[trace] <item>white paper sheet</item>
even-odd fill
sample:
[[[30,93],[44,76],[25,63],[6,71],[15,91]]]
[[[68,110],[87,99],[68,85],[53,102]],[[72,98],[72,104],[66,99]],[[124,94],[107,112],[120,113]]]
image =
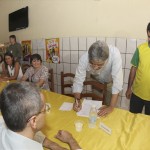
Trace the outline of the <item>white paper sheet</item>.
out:
[[[64,111],[71,111],[73,107],[73,103],[65,102],[64,102],[59,109],[59,110]]]
[[[102,101],[98,101],[88,100],[84,99],[82,105],[82,109],[78,112],[77,113],[78,116],[87,117],[89,117],[90,110],[92,105],[95,105],[97,110],[98,109],[101,107],[102,107]]]

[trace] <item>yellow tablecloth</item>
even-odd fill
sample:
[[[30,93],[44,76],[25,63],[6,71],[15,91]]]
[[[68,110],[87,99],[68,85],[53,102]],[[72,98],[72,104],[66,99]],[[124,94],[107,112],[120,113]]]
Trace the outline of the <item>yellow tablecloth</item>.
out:
[[[124,110],[118,109],[116,108],[108,117],[104,118],[99,118],[97,121],[97,127],[94,129],[89,129],[88,126],[88,118],[80,117],[79,118],[73,110],[68,112],[59,111],[60,106],[65,102],[73,102],[73,98],[54,93],[46,91],[43,91],[44,96],[45,94],[46,102],[50,103],[52,107],[50,112],[46,116],[46,123],[44,129],[42,130],[45,135],[52,140],[56,142],[64,147],[69,148],[67,144],[63,143],[58,140],[54,138],[58,130],[66,130],[72,133],[72,134],[76,139],[80,145],[84,150],[150,150],[150,116],[147,116],[142,114],[138,114],[136,115]],[[100,122],[102,122],[112,129],[112,133],[113,134],[109,135],[100,129],[99,130],[98,126]],[[77,120],[81,120],[84,122],[84,126],[82,132],[77,132],[75,131],[74,122]],[[1,83],[0,86],[0,92],[6,84],[7,83]]]
[[[66,145],[54,138],[54,136],[57,132],[59,130],[67,130],[73,134],[73,135],[79,143],[84,150],[150,150],[150,117],[145,115],[141,114],[136,115],[124,110],[118,109],[116,108],[108,117],[104,118],[99,118],[97,122],[97,128],[93,129],[89,129],[88,126],[88,118],[80,117],[78,117],[74,111],[67,112],[59,111],[60,106],[65,102],[73,102],[73,98],[54,93],[45,91],[43,92],[46,98],[46,101],[50,103],[52,107],[51,111],[46,117],[46,125],[43,131],[49,138],[63,146],[67,147]],[[84,125],[83,130],[82,132],[76,132],[75,130],[74,123],[77,119],[84,121]],[[102,122],[112,129],[112,135],[109,135],[100,129],[99,130],[98,126],[100,122]]]

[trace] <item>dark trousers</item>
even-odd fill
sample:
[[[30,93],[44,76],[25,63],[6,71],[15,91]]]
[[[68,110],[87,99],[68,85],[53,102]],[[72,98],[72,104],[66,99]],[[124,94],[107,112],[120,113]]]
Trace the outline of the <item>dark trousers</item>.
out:
[[[145,105],[145,113],[146,115],[150,115],[150,101],[147,101],[140,98],[133,93],[132,92],[130,103],[130,112],[135,113],[142,113],[143,108]]]

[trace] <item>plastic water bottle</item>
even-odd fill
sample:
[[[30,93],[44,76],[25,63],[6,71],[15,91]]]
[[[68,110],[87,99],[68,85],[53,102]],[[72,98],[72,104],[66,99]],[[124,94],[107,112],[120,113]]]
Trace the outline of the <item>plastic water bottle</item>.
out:
[[[94,105],[92,105],[89,115],[89,128],[95,128],[96,126],[97,117],[97,113],[96,106]]]

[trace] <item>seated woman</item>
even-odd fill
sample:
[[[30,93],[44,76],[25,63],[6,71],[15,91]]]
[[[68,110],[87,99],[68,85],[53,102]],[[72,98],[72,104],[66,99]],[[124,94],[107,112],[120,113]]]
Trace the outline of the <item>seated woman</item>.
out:
[[[31,57],[30,61],[31,65],[32,66],[28,68],[22,78],[21,81],[24,81],[29,80],[29,81],[34,83],[38,86],[43,89],[50,90],[49,88],[48,81],[48,68],[42,65],[42,60],[40,55],[38,54],[33,54]]]
[[[4,63],[2,65],[2,76],[0,78],[1,81],[14,80],[19,80],[21,79],[23,75],[21,67],[18,61],[17,63],[14,59],[14,56],[10,53],[8,52],[4,54]]]

